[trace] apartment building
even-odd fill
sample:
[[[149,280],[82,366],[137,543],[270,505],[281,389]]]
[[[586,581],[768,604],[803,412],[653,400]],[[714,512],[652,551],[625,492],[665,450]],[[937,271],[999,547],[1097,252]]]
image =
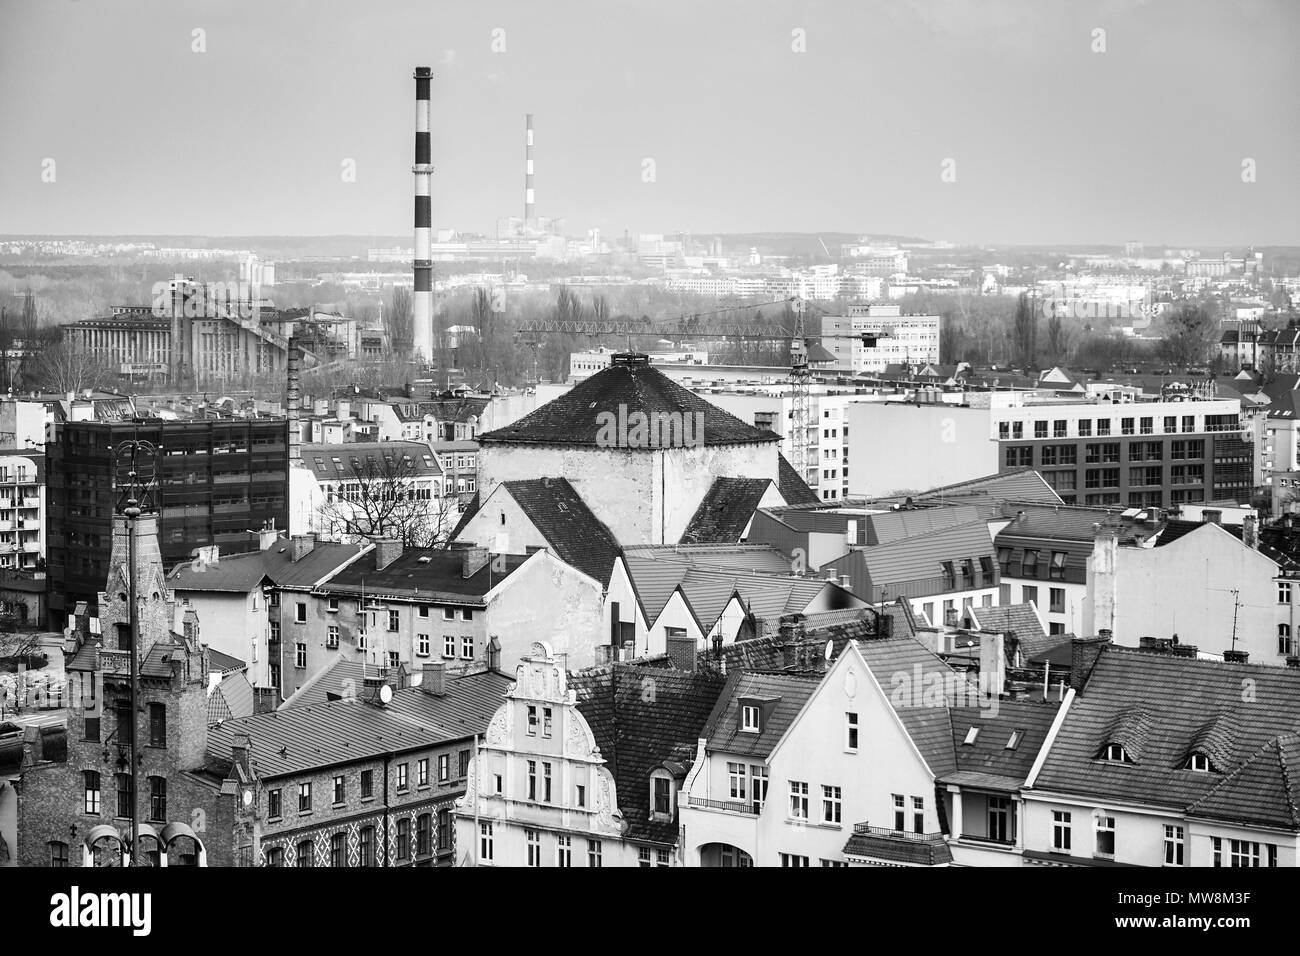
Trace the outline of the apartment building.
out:
[[[821,326],[825,347],[837,358],[836,366],[851,368],[856,373],[885,371],[886,367],[905,365],[914,367],[939,363],[940,356],[941,318],[936,315],[903,315],[899,305],[863,305],[849,307],[847,315],[823,316]]]
[[[45,455],[41,453],[13,451],[0,451],[0,570],[35,571],[44,562],[46,551],[46,488]]]

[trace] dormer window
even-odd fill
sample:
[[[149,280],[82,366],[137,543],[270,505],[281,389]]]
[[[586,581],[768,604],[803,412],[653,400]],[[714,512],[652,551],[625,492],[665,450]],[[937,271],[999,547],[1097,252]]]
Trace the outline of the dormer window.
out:
[[[1116,743],[1111,743],[1106,746],[1101,755],[1101,759],[1111,762],[1126,763],[1132,764],[1134,762],[1122,744]]]
[[[745,732],[758,733],[761,731],[761,708],[755,704],[742,704],[741,709],[741,730]]]
[[[1206,754],[1197,752],[1190,755],[1185,765],[1185,769],[1197,772],[1207,773],[1214,772],[1214,768]]]
[[[666,770],[658,770],[653,773],[650,780],[651,794],[651,819],[659,821],[671,821],[674,813],[674,788],[673,779]]]

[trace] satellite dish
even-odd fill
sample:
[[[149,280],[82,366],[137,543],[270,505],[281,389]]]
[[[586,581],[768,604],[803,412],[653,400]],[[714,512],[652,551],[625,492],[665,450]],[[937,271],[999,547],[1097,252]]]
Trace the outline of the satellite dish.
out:
[[[828,639],[825,646],[824,655],[825,661],[830,661],[833,654],[834,644],[833,639]]]
[[[382,704],[387,704],[392,700],[393,694],[393,690],[390,684],[384,684],[379,689],[379,698]]]

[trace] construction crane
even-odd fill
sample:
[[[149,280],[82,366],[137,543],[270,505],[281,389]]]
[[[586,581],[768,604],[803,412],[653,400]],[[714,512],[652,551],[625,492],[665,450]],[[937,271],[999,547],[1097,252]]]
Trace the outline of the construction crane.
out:
[[[712,312],[687,314],[665,320],[635,319],[538,319],[523,323],[514,337],[533,349],[536,369],[536,353],[543,334],[614,335],[627,337],[629,350],[632,337],[710,336],[748,340],[790,341],[791,345],[791,364],[788,379],[792,405],[790,437],[791,463],[801,478],[807,480],[810,407],[809,385],[811,380],[806,314],[810,309],[826,316],[830,313],[797,295],[789,298],[720,309]],[[794,318],[789,328],[780,316],[777,320],[730,319],[708,318],[728,313],[789,304]],[[815,333],[812,338],[858,339],[864,347],[874,347],[882,337],[892,336],[893,328],[882,322],[879,327],[850,333]]]

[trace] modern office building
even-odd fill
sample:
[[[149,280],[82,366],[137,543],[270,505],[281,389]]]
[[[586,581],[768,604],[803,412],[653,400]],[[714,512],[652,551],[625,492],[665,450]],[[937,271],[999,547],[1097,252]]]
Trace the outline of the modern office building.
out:
[[[856,456],[849,486],[850,494],[873,496],[905,489],[923,490],[926,477],[952,483],[999,471],[1036,468],[1067,505],[1168,508],[1215,501],[1250,501],[1253,486],[1254,432],[1242,423],[1239,399],[1137,400],[1111,401],[1104,395],[1062,398],[1039,392],[970,393],[966,405],[925,402],[920,394],[910,402],[853,403],[847,408],[852,434],[872,436],[875,447],[888,449],[890,454]]]
[[[147,441],[162,449],[156,461],[155,493],[158,510],[159,544],[165,569],[194,557],[197,549],[214,546],[232,554],[258,548],[257,532],[269,523],[275,528],[288,528],[288,433],[285,419],[251,419],[166,422],[140,419],[133,422],[69,422],[58,426],[55,439],[47,445],[47,543],[51,622],[60,624],[81,600],[94,607],[108,571],[113,519],[121,495],[114,488],[116,468],[112,449],[127,440]]]
[[[850,368],[855,372],[880,372],[890,365],[909,365],[915,367],[938,363],[940,359],[941,318],[936,315],[902,315],[900,306],[878,305],[849,306],[847,315],[822,317],[821,333],[827,339],[822,343],[838,360],[835,366]],[[845,336],[862,336],[856,340]]]

